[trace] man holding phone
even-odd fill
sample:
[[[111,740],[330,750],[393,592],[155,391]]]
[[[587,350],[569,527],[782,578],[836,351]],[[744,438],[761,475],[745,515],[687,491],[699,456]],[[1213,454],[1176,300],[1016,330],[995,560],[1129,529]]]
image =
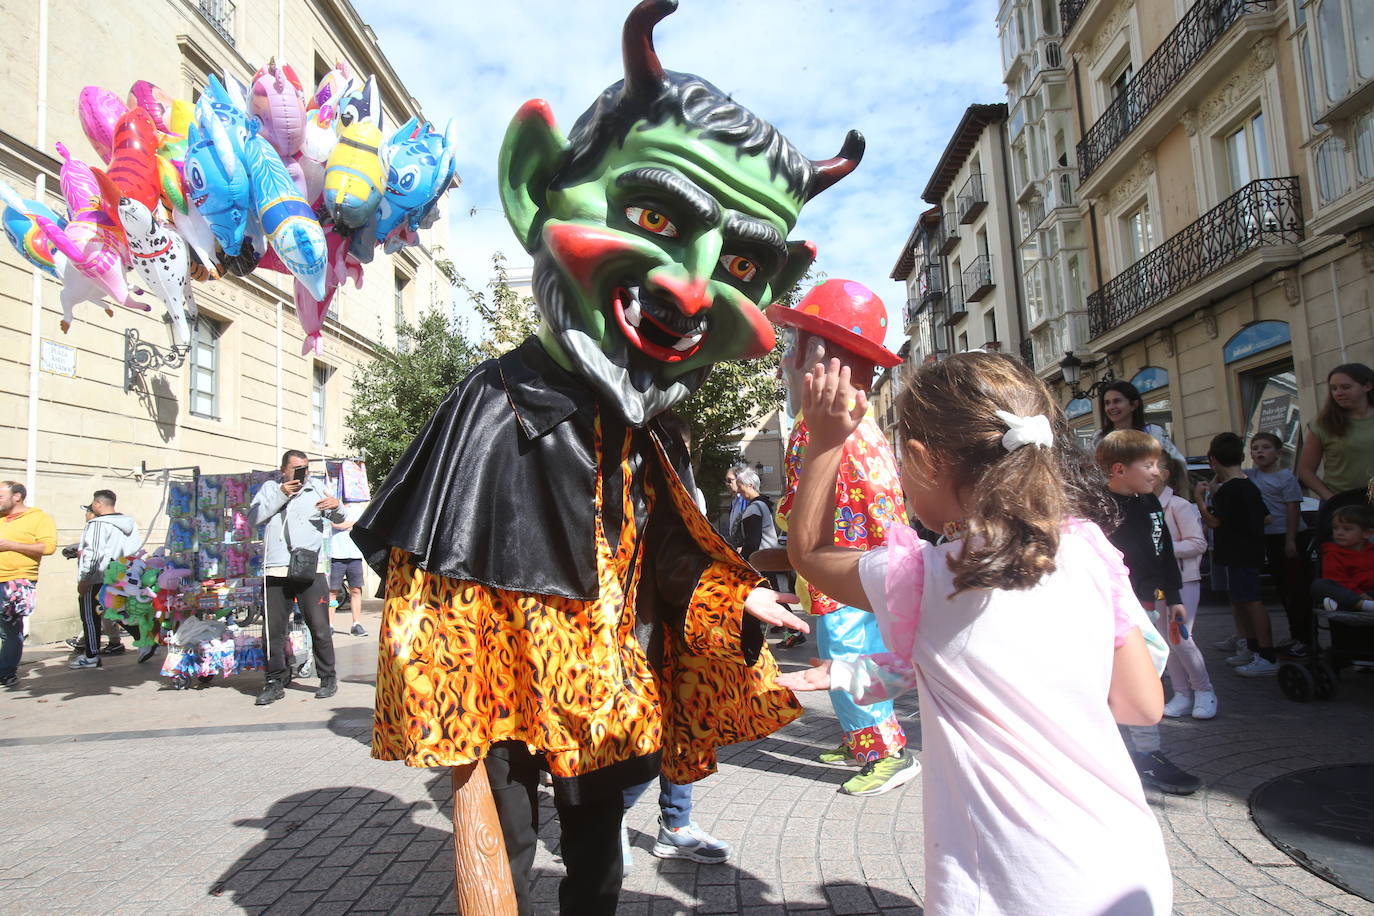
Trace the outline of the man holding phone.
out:
[[[321,681],[315,697],[328,698],[338,691],[328,609],[328,583],[319,563],[327,522],[342,522],[345,517],[337,498],[326,493],[320,480],[309,477],[309,457],[299,450],[287,450],[282,459],[281,482],[267,481],[259,490],[248,512],[251,525],[264,525],[264,568],[266,587],[267,660],[266,683],[255,704],[265,706],[284,697],[284,688],[291,678],[285,652],[292,607],[299,605],[312,637],[316,665]]]

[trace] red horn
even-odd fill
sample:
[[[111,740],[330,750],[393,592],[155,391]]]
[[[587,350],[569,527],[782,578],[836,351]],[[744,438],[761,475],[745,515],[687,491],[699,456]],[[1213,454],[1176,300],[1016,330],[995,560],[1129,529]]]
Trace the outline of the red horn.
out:
[[[628,15],[624,25],[622,41],[625,77],[625,91],[627,95],[649,98],[657,94],[665,79],[665,73],[653,45],[653,29],[656,24],[676,10],[679,0],[642,0]]]
[[[814,173],[807,197],[808,201],[825,190],[853,171],[861,160],[865,151],[866,143],[862,134],[856,130],[851,130],[847,134],[838,156],[824,161],[812,162]]]

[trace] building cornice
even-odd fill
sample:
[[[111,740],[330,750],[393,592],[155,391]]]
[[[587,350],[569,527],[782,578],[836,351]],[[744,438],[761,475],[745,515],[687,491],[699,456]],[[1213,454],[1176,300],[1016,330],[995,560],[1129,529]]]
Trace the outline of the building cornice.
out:
[[[1005,122],[1009,110],[1005,102],[991,104],[974,104],[969,106],[941,156],[921,196],[926,202],[939,206],[942,201],[944,194],[950,187],[987,126]]]

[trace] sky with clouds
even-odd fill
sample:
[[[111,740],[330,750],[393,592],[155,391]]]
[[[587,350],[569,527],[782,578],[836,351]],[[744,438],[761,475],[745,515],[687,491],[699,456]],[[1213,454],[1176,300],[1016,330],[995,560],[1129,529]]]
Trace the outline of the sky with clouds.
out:
[[[901,342],[900,311],[905,292],[889,275],[918,214],[926,207],[919,195],[967,105],[1005,101],[995,26],[996,0],[682,0],[680,8],[656,27],[655,42],[665,68],[702,75],[780,129],[805,154],[816,160],[835,156],[847,130],[857,127],[867,138],[867,152],[859,169],[808,204],[792,237],[814,240],[820,251],[818,266],[830,276],[859,280],[874,289],[890,307],[890,345]],[[377,35],[382,49],[432,122],[454,118],[459,128],[458,169],[464,183],[450,194],[450,257],[473,286],[489,280],[491,254],[500,249],[514,266],[530,263],[505,221],[496,192],[495,169],[502,136],[515,110],[529,98],[545,98],[565,132],[606,86],[621,78],[620,31],[633,0],[525,0],[455,4],[353,0],[354,6]]]

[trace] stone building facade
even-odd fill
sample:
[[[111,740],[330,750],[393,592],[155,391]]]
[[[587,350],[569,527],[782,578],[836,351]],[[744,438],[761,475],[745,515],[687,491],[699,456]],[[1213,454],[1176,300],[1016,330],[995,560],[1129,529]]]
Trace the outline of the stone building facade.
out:
[[[1086,354],[1096,378],[1107,370],[1142,387],[1149,412],[1188,454],[1202,454],[1215,433],[1277,431],[1293,449],[1325,399],[1325,376],[1337,363],[1374,361],[1370,298],[1374,269],[1374,12],[1361,0],[1210,0],[1146,3],[1135,0],[1062,0],[1062,44],[1079,126],[1075,154],[1080,212],[1091,238]],[[1068,407],[1085,436],[1097,424],[1095,406],[1079,400]]]
[[[345,456],[352,381],[384,344],[396,343],[396,324],[434,306],[448,309],[450,286],[434,265],[447,235],[443,212],[433,228],[421,234],[423,245],[368,264],[363,289],[341,288],[325,326],[323,352],[301,355],[303,337],[286,276],[266,273],[194,285],[200,313],[191,350],[182,365],[135,371],[126,368],[130,335],[167,353],[173,343],[159,302],[147,314],[119,309],[111,319],[91,304],[80,305],[70,333],[60,331],[59,284],[34,270],[6,244],[0,258],[0,477],[27,482],[33,504],[50,512],[58,523],[60,544],[77,541],[84,520],[80,507],[97,487],[116,491],[120,509],[136,517],[151,549],[163,543],[168,479],[196,468],[210,474],[276,467],[285,448],[300,448],[316,458]],[[0,176],[23,194],[63,210],[53,143],[62,140],[78,158],[100,165],[81,131],[76,105],[82,87],[96,84],[122,95],[136,79],[150,80],[177,98],[194,98],[214,72],[246,80],[271,58],[291,63],[306,83],[316,80],[339,60],[378,80],[387,125],[424,113],[390,66],[374,35],[346,0],[157,0],[88,4],[3,0],[0,63],[8,95],[0,131]],[[31,634],[40,642],[68,635],[75,630],[74,565],[57,555],[44,560]]]

